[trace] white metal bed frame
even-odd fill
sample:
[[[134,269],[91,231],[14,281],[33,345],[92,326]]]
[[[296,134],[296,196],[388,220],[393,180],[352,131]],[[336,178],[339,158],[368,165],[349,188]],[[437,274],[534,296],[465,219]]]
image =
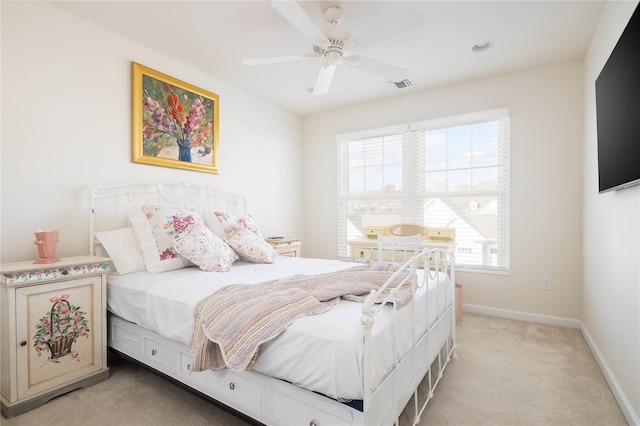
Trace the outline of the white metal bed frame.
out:
[[[402,266],[396,274],[406,271],[410,272],[402,285],[411,285],[414,290],[426,284],[429,275],[438,279],[440,270],[446,272],[451,284],[445,288],[447,307],[421,336],[413,327],[413,346],[407,354],[400,359],[394,338],[394,353],[395,367],[381,383],[373,383],[373,356],[372,329],[376,316],[383,305],[373,303],[378,293],[373,293],[364,301],[362,315],[364,354],[363,364],[364,378],[363,385],[364,395],[362,411],[322,395],[301,388],[285,381],[250,371],[238,371],[225,370],[190,373],[189,366],[191,355],[188,347],[113,315],[109,319],[108,343],[111,348],[253,419],[266,424],[309,424],[313,426],[327,424],[374,425],[399,424],[399,416],[412,397],[414,404],[413,426],[418,423],[450,359],[455,356],[455,271],[453,254],[439,249],[420,253]],[[127,210],[130,205],[154,204],[190,207],[200,211],[208,209],[234,213],[247,212],[247,201],[243,195],[219,190],[207,185],[184,183],[160,182],[127,184],[93,187],[88,192],[90,206],[89,237],[90,254],[95,252],[95,231],[116,229],[128,226]],[[424,272],[423,279],[418,279],[417,271],[425,256],[435,256],[435,270]],[[418,386],[426,386],[424,401],[419,401]],[[426,343],[435,335],[439,340],[435,348]],[[393,321],[395,337],[395,305],[393,305]],[[100,209],[100,223],[96,222],[96,213]],[[416,308],[414,303],[413,316],[415,325]]]

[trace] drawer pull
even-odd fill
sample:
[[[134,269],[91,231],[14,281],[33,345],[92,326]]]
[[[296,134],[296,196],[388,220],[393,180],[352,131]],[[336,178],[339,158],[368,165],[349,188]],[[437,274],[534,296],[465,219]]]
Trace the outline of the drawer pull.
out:
[[[233,391],[235,388],[235,383],[231,382],[229,384],[229,389]]]
[[[20,344],[20,346],[24,347],[25,345],[26,347],[27,343],[26,341],[22,341]]]
[[[157,350],[156,349],[152,349],[151,353],[153,357],[154,356],[157,354]]]
[[[309,426],[319,426],[319,422],[318,421],[314,419],[315,420],[312,420],[309,424]]]
[[[364,251],[360,251],[360,258],[364,258]]]

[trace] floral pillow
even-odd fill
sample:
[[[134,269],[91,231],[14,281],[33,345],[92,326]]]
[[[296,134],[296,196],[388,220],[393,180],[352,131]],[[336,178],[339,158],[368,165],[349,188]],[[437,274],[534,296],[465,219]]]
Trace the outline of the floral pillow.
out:
[[[203,217],[205,225],[220,238],[224,238],[228,235],[233,233],[237,229],[238,223],[238,216],[223,212],[213,211],[203,211]]]
[[[142,252],[147,272],[162,272],[181,268],[192,265],[188,259],[180,255],[174,246],[174,239],[194,225],[203,222],[197,212],[192,209],[151,205],[130,207],[129,213],[131,224]]]
[[[201,270],[212,272],[227,272],[231,270],[233,262],[237,260],[238,256],[230,246],[229,246],[202,223],[198,223],[190,227],[188,231],[182,233],[175,238],[174,242],[174,246],[177,252],[198,266]]]
[[[207,211],[203,213],[205,225],[228,244],[242,258],[257,263],[272,263],[276,253],[275,249],[265,241],[254,220],[250,215],[236,215],[223,212],[217,212]]]
[[[227,244],[243,259],[256,263],[272,263],[277,253],[273,247],[264,240],[264,238],[246,227],[238,226],[237,230],[231,235],[224,239]]]

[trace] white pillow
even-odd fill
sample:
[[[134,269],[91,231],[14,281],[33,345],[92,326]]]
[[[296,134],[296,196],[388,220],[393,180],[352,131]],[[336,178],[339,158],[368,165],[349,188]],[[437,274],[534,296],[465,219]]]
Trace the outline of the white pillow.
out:
[[[190,227],[188,231],[182,233],[174,239],[174,245],[177,252],[198,266],[201,270],[212,272],[227,272],[231,270],[233,262],[239,258],[230,246],[229,246],[202,223],[198,223]]]
[[[131,223],[139,244],[147,271],[152,272],[163,272],[182,268],[191,265],[189,261],[178,253],[174,246],[174,239],[191,226],[201,222],[201,218],[195,210],[185,208],[150,205],[130,207],[129,214]]]
[[[106,256],[110,257],[118,274],[122,275],[145,270],[145,265],[142,253],[138,245],[138,241],[132,228],[124,228],[117,230],[96,232],[95,236],[98,240],[106,252]]]

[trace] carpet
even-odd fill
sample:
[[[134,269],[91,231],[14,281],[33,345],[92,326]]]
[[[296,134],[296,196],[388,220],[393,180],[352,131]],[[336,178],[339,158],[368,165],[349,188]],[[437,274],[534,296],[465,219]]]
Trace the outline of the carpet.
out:
[[[505,426],[551,425],[602,426],[628,425],[579,330],[466,313],[457,328],[458,347],[457,358],[450,362],[419,424],[424,425],[474,426],[478,425]],[[59,397],[36,409],[11,419],[0,418],[2,426],[61,425],[77,426],[205,425],[244,426],[248,423],[139,366],[109,353],[110,379],[86,389],[81,389]],[[401,417],[401,424],[408,424],[413,417],[411,401]],[[422,385],[420,395],[425,392]]]

